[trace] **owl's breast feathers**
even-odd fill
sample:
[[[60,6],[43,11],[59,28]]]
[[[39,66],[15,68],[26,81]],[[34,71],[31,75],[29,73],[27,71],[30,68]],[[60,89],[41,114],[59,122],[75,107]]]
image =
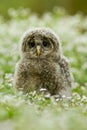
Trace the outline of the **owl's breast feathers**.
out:
[[[16,75],[16,84],[18,88],[22,88],[26,89],[23,91],[31,91],[31,88],[35,89],[33,90],[38,90],[40,88],[46,88],[51,95],[60,94],[58,93],[62,90],[66,90],[65,91],[72,86],[72,77],[70,72],[70,68],[68,63],[65,58],[60,59],[59,61],[50,59],[29,59],[29,61],[27,60],[23,60],[25,61],[21,60],[18,64],[18,66],[16,72],[17,72]]]

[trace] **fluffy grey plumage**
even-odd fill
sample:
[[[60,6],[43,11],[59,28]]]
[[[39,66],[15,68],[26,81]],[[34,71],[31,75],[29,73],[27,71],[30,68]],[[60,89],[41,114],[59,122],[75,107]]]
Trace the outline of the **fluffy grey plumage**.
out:
[[[64,95],[69,96],[71,95],[72,77],[70,70],[70,67],[68,62],[61,52],[61,46],[58,38],[54,32],[48,29],[44,28],[36,28],[38,29],[33,29],[26,32],[21,41],[21,58],[19,62],[18,62],[16,66],[14,82],[16,87],[20,90],[21,90],[27,93],[34,90],[39,93],[42,88],[47,90],[51,95]]]

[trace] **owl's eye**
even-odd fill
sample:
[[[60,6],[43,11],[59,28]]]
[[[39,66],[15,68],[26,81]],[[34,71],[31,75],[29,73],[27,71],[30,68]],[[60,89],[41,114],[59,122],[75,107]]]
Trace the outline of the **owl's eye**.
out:
[[[44,41],[43,42],[43,46],[46,47],[48,46],[48,43]]]
[[[28,43],[30,48],[36,47],[35,46],[35,42],[33,41]]]

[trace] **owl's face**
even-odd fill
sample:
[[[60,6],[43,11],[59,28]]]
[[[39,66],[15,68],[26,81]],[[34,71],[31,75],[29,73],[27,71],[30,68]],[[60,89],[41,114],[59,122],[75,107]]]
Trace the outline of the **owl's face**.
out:
[[[47,57],[55,55],[55,54],[58,55],[58,53],[60,50],[59,40],[57,38],[55,34],[47,29],[42,29],[38,28],[40,29],[35,29],[27,32],[22,41],[22,53],[27,55],[28,56],[33,58],[40,57]]]

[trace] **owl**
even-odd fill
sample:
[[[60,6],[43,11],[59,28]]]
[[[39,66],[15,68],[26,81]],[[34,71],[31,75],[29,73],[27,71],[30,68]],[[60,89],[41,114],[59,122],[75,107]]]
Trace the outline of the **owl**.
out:
[[[20,48],[21,52],[20,51],[21,57],[19,61],[16,66],[14,80],[14,84],[17,89],[23,91],[24,93],[28,93],[32,91],[36,91],[36,93],[40,93],[43,90],[50,94],[51,96],[56,95],[63,96],[63,95],[67,96],[71,96],[71,89],[73,80],[72,75],[70,70],[70,66],[67,60],[63,55],[62,51],[61,50],[61,45],[58,36],[51,30],[47,28],[37,28],[29,30],[23,35],[23,36],[21,40],[21,44]]]

